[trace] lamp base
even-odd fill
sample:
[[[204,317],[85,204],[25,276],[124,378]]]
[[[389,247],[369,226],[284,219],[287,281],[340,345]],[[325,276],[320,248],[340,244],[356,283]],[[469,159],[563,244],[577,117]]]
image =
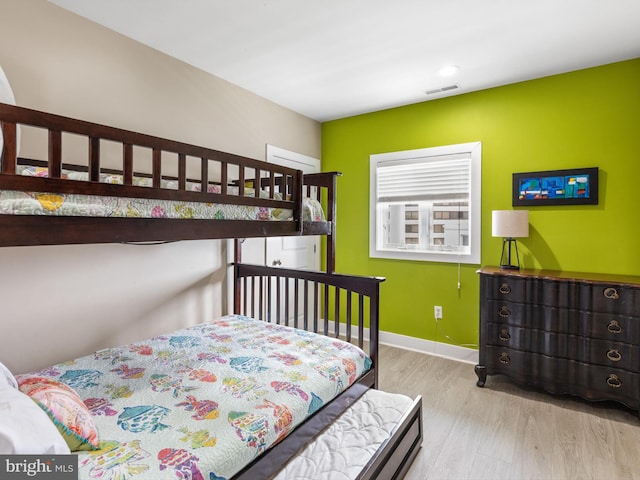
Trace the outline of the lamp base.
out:
[[[516,270],[520,270],[520,265],[517,244],[516,239],[511,237],[507,237],[503,239],[502,254],[501,253],[500,267],[501,269]],[[512,249],[512,244],[515,251],[515,263],[513,262]]]
[[[500,269],[505,270],[519,270],[520,268],[520,266],[516,265],[500,265]]]

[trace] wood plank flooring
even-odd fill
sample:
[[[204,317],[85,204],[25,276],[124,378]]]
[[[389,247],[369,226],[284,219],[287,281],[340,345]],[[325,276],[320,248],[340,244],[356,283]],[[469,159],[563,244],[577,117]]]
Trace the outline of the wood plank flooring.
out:
[[[387,346],[381,344],[379,377],[380,389],[410,396],[423,395],[424,438],[423,445],[405,480],[534,480],[640,480],[640,420],[637,413],[620,406],[608,403],[590,403],[571,396],[556,396],[518,385],[501,376],[489,376],[484,388],[477,387],[473,365]]]

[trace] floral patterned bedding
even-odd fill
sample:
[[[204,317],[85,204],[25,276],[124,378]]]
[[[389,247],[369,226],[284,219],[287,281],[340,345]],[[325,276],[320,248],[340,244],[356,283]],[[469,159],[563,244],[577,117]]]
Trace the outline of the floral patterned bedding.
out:
[[[351,384],[371,366],[370,359],[358,347],[342,341],[300,330],[233,315],[131,345],[106,350],[34,373],[54,378],[67,384],[77,391],[92,413],[100,438],[100,450],[79,453],[80,479],[130,480],[197,479],[216,480],[229,478],[287,434],[307,417]]]
[[[41,215],[142,218],[207,219],[227,220],[260,220],[271,221],[292,219],[292,210],[241,205],[222,204],[119,197],[2,190],[0,194],[0,214],[11,215]],[[303,201],[303,221],[325,221],[324,213],[319,202],[306,197]],[[46,168],[18,166],[18,175],[46,177],[48,172]],[[87,180],[87,173],[81,172],[63,171],[62,178],[73,180]],[[104,183],[122,184],[122,176],[101,174],[100,181]],[[134,177],[134,185],[150,187],[152,181],[148,178]],[[177,189],[177,181],[162,180],[162,188]],[[200,191],[200,184],[188,182],[187,189],[191,191]],[[220,187],[216,185],[208,185],[208,193],[220,193]],[[229,194],[238,194],[238,187],[229,187]],[[245,195],[254,196],[253,189],[245,188]],[[269,198],[268,193],[261,191],[260,198]]]

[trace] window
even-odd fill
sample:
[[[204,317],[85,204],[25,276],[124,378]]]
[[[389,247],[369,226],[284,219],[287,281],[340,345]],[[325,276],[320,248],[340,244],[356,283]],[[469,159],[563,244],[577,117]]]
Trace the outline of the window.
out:
[[[370,256],[376,258],[388,258],[445,262],[480,263],[481,142],[370,155]]]

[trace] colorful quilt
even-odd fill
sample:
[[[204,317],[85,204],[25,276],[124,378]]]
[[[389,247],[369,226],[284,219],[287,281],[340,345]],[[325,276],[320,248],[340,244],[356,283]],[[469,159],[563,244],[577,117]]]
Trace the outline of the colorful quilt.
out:
[[[140,198],[129,198],[119,197],[2,190],[0,194],[0,214],[13,215],[35,215],[146,218],[203,219],[232,220],[256,220],[275,221],[292,219],[292,210],[241,205],[175,201]],[[303,221],[325,221],[324,213],[320,204],[315,199],[305,198],[303,202]],[[18,175],[45,177],[49,174],[46,168],[18,166]],[[64,171],[61,178],[72,180],[87,180],[87,173]],[[100,181],[104,183],[122,184],[122,176],[101,174]],[[151,187],[151,178],[134,177],[134,184],[138,186]],[[177,181],[162,180],[162,188],[174,190],[178,188]],[[208,185],[208,193],[221,193],[220,185]],[[200,191],[200,184],[189,182],[186,188],[191,191]],[[256,196],[253,189],[245,188],[245,196]],[[238,195],[238,187],[229,187],[229,194]],[[268,192],[260,191],[260,198],[269,198]]]
[[[80,479],[129,480],[158,480],[169,479],[216,480],[229,478],[283,437],[310,415],[343,390],[369,369],[371,362],[362,350],[349,343],[297,329],[267,323],[234,315],[126,346],[100,351],[88,356],[32,373],[58,379],[75,389],[91,411],[100,436],[100,450],[79,453]]]

